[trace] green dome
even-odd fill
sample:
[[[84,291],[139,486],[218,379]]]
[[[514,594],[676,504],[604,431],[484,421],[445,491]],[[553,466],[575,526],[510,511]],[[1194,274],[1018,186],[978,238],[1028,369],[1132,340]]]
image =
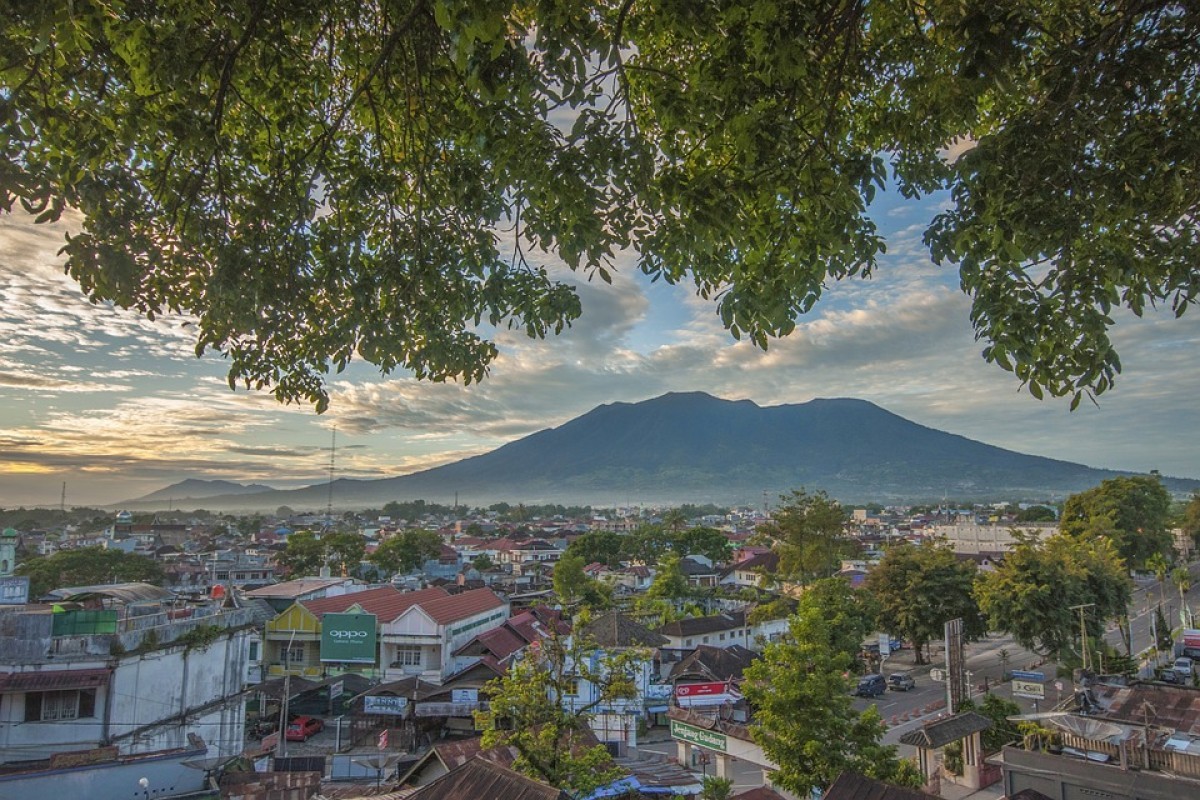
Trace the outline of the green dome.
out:
[[[0,535],[5,538],[14,538],[18,537],[18,533],[15,529],[11,528],[6,528]]]

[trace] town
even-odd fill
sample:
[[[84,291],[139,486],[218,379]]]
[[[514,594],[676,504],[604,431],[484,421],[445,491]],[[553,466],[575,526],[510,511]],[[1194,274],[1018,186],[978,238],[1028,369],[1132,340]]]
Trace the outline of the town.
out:
[[[573,797],[829,798],[884,797],[1064,797],[1083,790],[1130,798],[1186,797],[1200,786],[1200,714],[1194,712],[1200,632],[1193,627],[1191,588],[1200,499],[1172,501],[1155,476],[1112,479],[1061,504],[844,508],[822,492],[798,490],[763,508],[594,509],[497,504],[486,509],[399,502],[375,511],[234,516],[209,512],[107,513],[92,509],[10,509],[0,547],[0,796],[122,797],[341,798],[376,796],[479,799],[477,786],[495,786],[494,797]],[[841,744],[816,757],[811,742]]]

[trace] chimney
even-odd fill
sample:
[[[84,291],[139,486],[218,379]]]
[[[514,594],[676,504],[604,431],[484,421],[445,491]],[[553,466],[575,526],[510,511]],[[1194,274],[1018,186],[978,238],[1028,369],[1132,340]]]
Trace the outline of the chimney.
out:
[[[465,586],[466,577],[465,572],[459,572],[456,577],[456,582],[458,586]]]

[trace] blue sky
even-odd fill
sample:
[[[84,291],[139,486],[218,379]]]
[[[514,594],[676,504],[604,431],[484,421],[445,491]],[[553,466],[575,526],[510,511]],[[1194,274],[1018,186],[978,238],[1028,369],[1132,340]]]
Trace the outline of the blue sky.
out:
[[[1034,400],[1011,375],[981,360],[955,270],[931,264],[919,241],[938,199],[904,202],[888,194],[872,211],[890,250],[873,279],[837,283],[791,335],[764,352],[732,339],[720,324],[714,303],[697,297],[691,287],[651,284],[624,263],[612,284],[580,282],[585,316],[562,336],[538,342],[505,330],[497,335],[501,355],[482,385],[424,384],[399,373],[382,377],[371,365],[355,364],[331,384],[332,407],[320,417],[307,407],[281,406],[268,394],[228,389],[221,357],[196,358],[191,334],[180,317],[146,321],[135,314],[89,303],[62,270],[56,252],[78,219],[35,227],[25,217],[0,215],[0,505],[57,505],[65,481],[68,505],[118,503],[185,478],[219,478],[288,487],[327,480],[331,429],[337,427],[337,475],[356,478],[391,477],[487,451],[515,438],[567,421],[602,403],[643,400],[670,391],[700,391],[766,405],[803,402],[820,396],[865,398],[911,420],[1006,448],[1103,467],[1200,478],[1200,457],[1191,438],[1200,428],[1199,309],[1177,320],[1169,313],[1119,317],[1115,339],[1125,369],[1112,392],[1070,414],[1066,400]]]

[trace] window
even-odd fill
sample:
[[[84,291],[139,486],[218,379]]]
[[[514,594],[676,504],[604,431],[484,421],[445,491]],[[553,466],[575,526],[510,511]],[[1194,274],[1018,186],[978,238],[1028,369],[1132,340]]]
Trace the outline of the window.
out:
[[[726,635],[723,631],[721,634],[720,632],[719,639],[720,641],[724,641],[726,639]]]
[[[252,662],[258,660],[259,656],[259,642],[250,642],[249,647],[248,660]]]
[[[564,694],[568,696],[579,696],[580,692],[580,682],[578,676],[568,676],[564,678]]]
[[[95,711],[96,689],[68,690],[44,692],[33,692],[25,694],[25,721],[46,721],[71,720],[83,717],[94,717]]]
[[[685,645],[691,647],[689,646],[693,646],[693,639],[689,638],[685,640]]]
[[[298,645],[290,648],[285,647],[281,652],[281,662],[288,665],[293,664],[303,664],[305,660],[305,649],[303,645]]]
[[[422,666],[423,662],[422,653],[422,648],[418,646],[397,646],[396,657],[391,666]]]

